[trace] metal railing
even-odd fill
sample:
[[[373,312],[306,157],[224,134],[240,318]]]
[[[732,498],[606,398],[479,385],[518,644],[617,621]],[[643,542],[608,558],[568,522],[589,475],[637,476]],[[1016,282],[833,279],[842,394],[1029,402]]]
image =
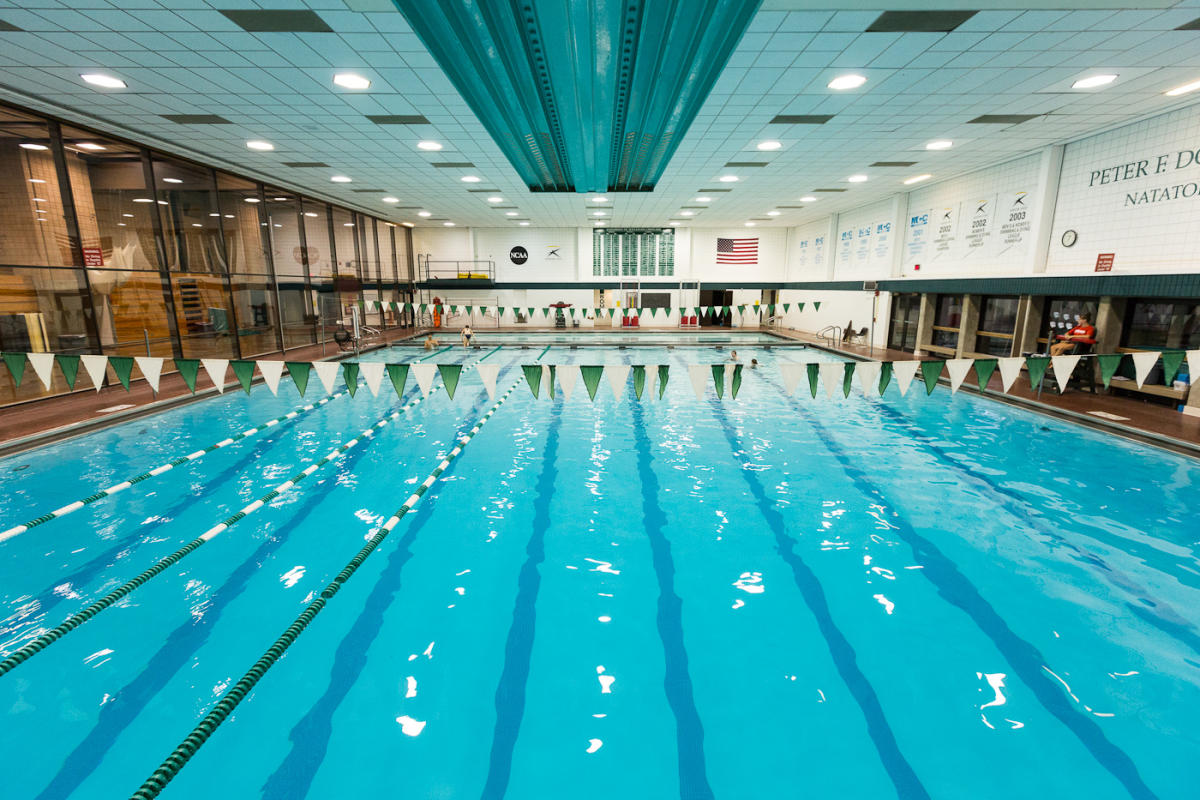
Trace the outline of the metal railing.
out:
[[[418,279],[423,282],[435,280],[473,279],[495,281],[495,262],[491,260],[432,260],[429,255],[418,254]]]
[[[828,340],[831,344],[836,344],[842,342],[843,332],[843,328],[838,325],[829,325],[819,331],[817,334],[818,339]]]

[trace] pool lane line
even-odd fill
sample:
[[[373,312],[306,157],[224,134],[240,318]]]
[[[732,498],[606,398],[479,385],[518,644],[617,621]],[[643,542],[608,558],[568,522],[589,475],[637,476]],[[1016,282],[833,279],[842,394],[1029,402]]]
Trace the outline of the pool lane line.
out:
[[[746,469],[739,469],[775,541],[778,554],[791,569],[793,579],[825,640],[828,651],[841,678],[859,707],[883,767],[899,796],[905,800],[929,800],[930,796],[900,748],[875,689],[858,664],[854,647],[835,621],[821,582],[814,571],[797,552],[798,541],[787,533],[786,520],[769,497],[757,473]],[[741,448],[741,443],[722,402],[708,400],[736,457]]]
[[[1131,797],[1146,800],[1158,797],[1142,779],[1135,763],[1120,747],[1110,741],[1097,723],[1067,702],[1066,695],[1046,673],[1048,661],[1034,645],[1017,635],[973,583],[958,568],[956,564],[913,526],[903,515],[897,513],[891,519],[894,533],[904,540],[925,566],[919,573],[933,584],[940,596],[965,613],[988,638],[1021,680],[1048,712],[1072,732],[1097,763],[1122,784]],[[881,491],[853,461],[811,411],[789,397],[788,402],[811,424],[826,450],[838,461],[846,475],[860,492],[886,509],[892,508]]]
[[[68,618],[61,624],[37,637],[12,653],[0,662],[0,678],[96,615],[106,609],[223,532],[263,507],[279,496],[289,491],[323,466],[367,439],[372,439],[375,433],[427,398],[419,396],[374,424],[261,497],[247,505],[231,516],[206,531],[191,542],[160,560],[140,574]],[[440,389],[440,385],[430,390],[430,397]]]
[[[132,796],[130,800],[150,800],[158,796],[161,792],[253,689],[269,669],[274,665],[375,549],[384,541],[403,517],[407,515],[520,384],[517,379],[491,407],[467,434],[459,438],[458,443],[419,486],[416,490],[319,595],[315,598],[243,677],[219,699],[213,708],[150,776]]]
[[[348,394],[348,390],[344,390],[255,426],[207,447],[174,459],[139,475],[125,480],[107,488],[21,524],[0,532],[0,544],[33,528],[67,515],[95,502],[130,488],[134,485],[167,472],[177,466],[198,460],[207,454],[245,439],[321,406],[341,396]],[[416,360],[419,362],[452,348],[448,347]]]

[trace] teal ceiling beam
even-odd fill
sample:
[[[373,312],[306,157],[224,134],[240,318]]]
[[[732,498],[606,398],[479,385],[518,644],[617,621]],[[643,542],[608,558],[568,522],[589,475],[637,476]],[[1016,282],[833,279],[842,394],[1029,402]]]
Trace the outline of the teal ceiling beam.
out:
[[[393,0],[531,191],[645,191],[653,188],[754,15],[761,0]]]

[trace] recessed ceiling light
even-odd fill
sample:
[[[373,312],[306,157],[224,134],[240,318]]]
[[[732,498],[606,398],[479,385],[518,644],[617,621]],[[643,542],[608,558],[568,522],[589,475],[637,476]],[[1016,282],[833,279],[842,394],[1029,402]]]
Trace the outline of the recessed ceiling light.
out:
[[[682,216],[694,216],[695,212],[686,210],[680,212],[681,217]]]
[[[46,181],[42,179],[38,179],[34,178],[35,179],[29,179],[29,182],[39,184],[46,183]]]
[[[591,198],[591,202],[595,202],[602,203],[607,202],[610,200],[605,196],[595,196]]]
[[[222,216],[217,212],[213,212],[209,214],[209,217],[218,217]],[[125,215],[128,216],[133,216],[131,215]]]
[[[31,199],[34,202],[47,202],[47,200],[43,198],[38,198],[36,197]]]
[[[703,196],[695,198],[695,202],[706,203],[711,202],[712,198],[706,196]]]
[[[724,175],[719,178],[720,183],[721,182],[727,183],[736,182],[739,180],[737,176],[733,175]]]
[[[354,223],[350,222],[343,223],[344,228],[345,227],[354,227]]]
[[[386,203],[393,204],[400,202],[399,198],[392,196],[387,196],[382,198],[382,202]]]
[[[1198,80],[1175,88],[1165,92],[1165,96],[1179,96],[1200,89],[1200,80]]]
[[[133,214],[129,213],[123,213],[122,216],[126,218],[133,218],[134,216]],[[213,215],[216,216],[220,216],[218,215]]]
[[[156,204],[167,206],[165,205],[169,205],[170,204],[166,201],[162,200],[158,200]]]
[[[138,203],[150,203],[155,202],[150,198],[134,198],[131,202]]]
[[[349,183],[353,181],[350,177],[342,175],[335,175],[330,178],[331,182],[340,183]]]
[[[487,201],[490,203],[498,203],[503,202],[503,198],[498,196],[487,197]]]
[[[767,213],[768,216],[777,216],[781,215],[781,212],[777,210],[773,210],[768,212]]]
[[[191,226],[194,227],[200,228],[204,226],[203,225],[199,223],[192,223]]]
[[[175,184],[179,184],[183,182],[181,179],[173,178],[163,178],[163,182],[168,183]]]
[[[529,226],[530,223],[527,221],[522,221],[518,223],[521,226]]]
[[[756,147],[760,151],[773,151],[781,149],[782,145],[779,141],[768,140],[758,143]]]
[[[607,222],[602,220],[598,220],[593,223],[597,226],[604,226],[608,223]]]
[[[480,177],[473,175],[468,175],[467,176],[463,176],[459,179],[463,182],[472,183],[477,183],[481,181]]]
[[[81,79],[87,83],[105,88],[126,88],[127,84],[122,79],[107,75],[96,73],[80,74]]]
[[[21,143],[19,147],[29,150],[39,151],[43,151],[49,148],[45,145],[34,143]]]
[[[815,202],[819,199],[814,196],[806,196],[799,198],[799,202]]]
[[[288,198],[286,197],[273,197],[272,200],[276,202],[284,202],[288,200]]]
[[[418,149],[426,151],[439,151],[443,149],[443,145],[441,143],[434,141],[422,141],[417,144]]]
[[[260,202],[258,198],[254,197],[247,197],[249,198],[244,198],[244,202],[254,204]]]
[[[603,216],[607,213],[603,211],[593,211],[593,216]]]
[[[1094,88],[1110,84],[1119,77],[1115,74],[1102,74],[1091,76],[1077,81],[1072,84],[1072,88],[1081,89]]]
[[[950,140],[935,140],[926,144],[925,149],[930,150],[942,150],[949,149],[953,146],[953,142]]]
[[[847,90],[857,88],[866,83],[866,77],[855,74],[848,74],[834,78],[828,85],[828,88],[836,90]]]
[[[747,227],[753,227],[757,224],[754,222],[747,222],[743,224]]]
[[[73,145],[78,148],[90,151],[102,151],[107,149],[105,146],[91,142],[81,142]]]
[[[43,209],[37,208],[39,209],[35,209],[35,213],[42,214],[48,213]]]
[[[259,151],[273,151],[275,148],[272,143],[262,140],[251,140],[244,143],[248,149]]]
[[[852,183],[859,183],[868,181],[868,176],[860,174],[856,174],[848,177],[847,180]]]
[[[451,227],[455,226],[455,222],[448,221],[443,223],[443,225],[447,227]]]
[[[125,227],[126,225],[126,223],[118,223],[117,225],[121,227]]]
[[[679,226],[681,223],[678,221],[671,221],[670,224],[672,226]]]
[[[431,216],[431,212],[425,211],[419,211],[417,216],[424,217],[429,217]]]
[[[278,223],[274,223],[274,227],[277,228],[282,228],[283,226],[282,224]]]
[[[362,76],[352,73],[339,73],[334,76],[333,81],[335,84],[344,88],[360,90],[369,88],[371,84],[370,80]]]
[[[519,213],[515,211],[508,211],[507,213],[506,211],[506,216],[512,217],[519,216]]]
[[[313,212],[309,211],[311,212],[304,212],[305,217],[312,217],[314,218],[319,216],[317,212]]]
[[[414,224],[410,222],[404,221],[400,224],[402,225],[409,228],[413,228]]]
[[[234,219],[236,215],[230,214],[226,214],[225,213],[224,218],[230,219]]]
[[[928,179],[933,176],[930,174],[922,174],[908,179],[903,182],[906,185],[910,185],[921,182]]]

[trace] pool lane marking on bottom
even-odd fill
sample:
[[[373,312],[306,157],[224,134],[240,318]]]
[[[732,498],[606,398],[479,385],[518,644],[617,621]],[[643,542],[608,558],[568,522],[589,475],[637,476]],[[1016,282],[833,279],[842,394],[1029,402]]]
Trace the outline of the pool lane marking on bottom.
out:
[[[1034,645],[1018,636],[953,561],[924,536],[902,515],[897,513],[892,519],[893,531],[909,545],[925,566],[920,573],[935,586],[940,596],[964,612],[989,639],[1046,710],[1072,732],[1098,763],[1123,785],[1131,797],[1147,800],[1158,797],[1142,779],[1135,763],[1125,752],[1107,738],[1100,726],[1069,703],[1058,684],[1052,682],[1045,672],[1046,659]],[[791,398],[787,398],[790,405],[811,424],[826,450],[838,461],[846,475],[861,493],[873,499],[887,509],[892,509],[881,491],[853,461],[811,411]]]
[[[927,799],[931,797],[900,748],[875,689],[858,664],[854,647],[836,623],[820,580],[812,569],[797,552],[798,541],[788,534],[783,516],[769,497],[755,471],[739,469],[775,540],[777,552],[791,569],[794,581],[820,630],[839,675],[862,712],[870,736],[882,763],[900,798],[906,800]],[[710,399],[709,404],[713,409],[735,455],[741,450],[741,443],[722,403]]]
[[[368,557],[387,537],[404,516],[416,505],[432,484],[427,478],[416,490],[319,595],[315,598],[243,677],[218,700],[212,709],[131,797],[131,800],[150,800],[158,796],[162,791],[253,689],[265,674],[281,657]],[[519,379],[499,398],[467,434],[459,438],[458,443],[428,476],[435,481],[458,456],[520,384]]]
[[[174,459],[145,472],[23,523],[0,532],[0,543],[48,522],[65,516],[95,502],[130,488],[134,485],[167,472],[180,465],[198,460],[207,454],[245,439],[328,403],[337,398],[349,393],[347,389],[336,393],[255,426],[204,448]],[[416,361],[421,361],[451,348],[447,347]]]
[[[35,638],[0,661],[0,678],[35,655],[169,568],[200,547],[315,473],[319,469],[366,439],[373,439],[375,433],[427,398],[419,395],[411,401],[374,424],[258,499],[250,503],[231,516],[207,530],[190,543],[161,559],[149,568],[83,609],[70,616],[59,625]],[[430,397],[440,389],[440,385],[431,390]]]

